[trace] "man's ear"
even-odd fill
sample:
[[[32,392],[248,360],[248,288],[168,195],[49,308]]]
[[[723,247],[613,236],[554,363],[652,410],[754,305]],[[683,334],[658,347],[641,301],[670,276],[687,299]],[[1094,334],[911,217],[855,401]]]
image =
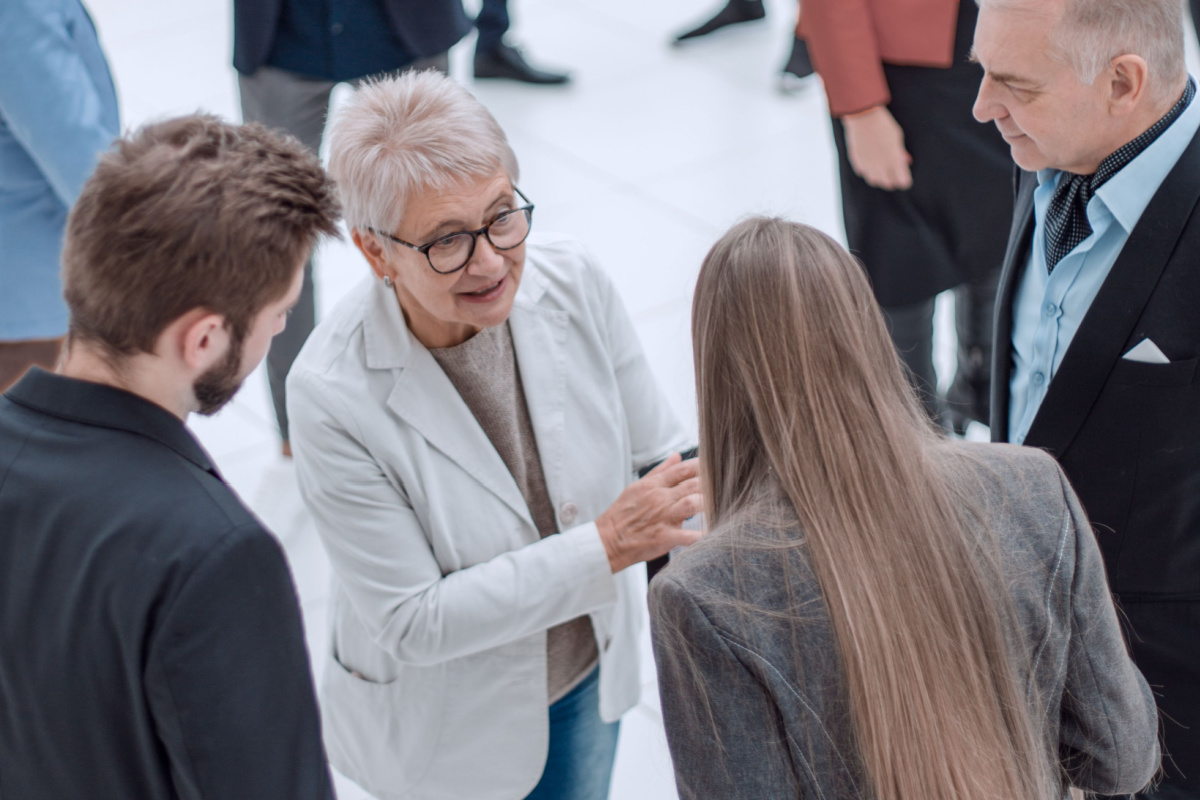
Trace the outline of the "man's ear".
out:
[[[396,279],[395,269],[388,262],[387,254],[377,236],[369,233],[364,235],[357,229],[353,229],[351,235],[353,242],[367,260],[373,272],[381,279],[388,276],[394,283]]]
[[[233,341],[224,316],[198,307],[186,313],[168,327],[163,336],[167,341],[160,340],[160,347],[164,347],[177,356],[189,372],[201,374],[220,363],[225,357]]]
[[[1125,116],[1137,109],[1145,99],[1149,89],[1149,66],[1142,57],[1130,53],[1116,57],[1111,63],[1108,73],[1110,81],[1109,92],[1109,103],[1110,111],[1113,116]]]

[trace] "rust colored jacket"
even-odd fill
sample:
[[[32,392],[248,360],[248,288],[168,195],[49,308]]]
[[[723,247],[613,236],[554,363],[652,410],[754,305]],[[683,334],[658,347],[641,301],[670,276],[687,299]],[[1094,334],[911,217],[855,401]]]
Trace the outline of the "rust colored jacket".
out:
[[[959,0],[803,0],[799,34],[807,41],[814,66],[823,79],[832,115],[839,117],[887,104],[891,98],[883,68],[887,64],[947,68],[952,66]]]

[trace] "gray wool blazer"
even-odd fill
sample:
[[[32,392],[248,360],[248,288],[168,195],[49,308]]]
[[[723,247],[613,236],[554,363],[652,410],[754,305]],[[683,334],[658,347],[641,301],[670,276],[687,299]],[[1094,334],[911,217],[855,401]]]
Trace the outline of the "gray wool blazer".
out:
[[[755,537],[780,537],[779,528],[736,523],[716,529],[705,540],[680,554],[651,584],[650,601],[653,639],[666,729],[681,798],[764,799],[804,797],[828,800],[870,797],[852,731],[845,682],[825,602],[802,547],[787,550],[738,547]],[[1042,451],[1006,445],[961,445],[972,449],[982,494],[980,507],[999,545],[1020,629],[1010,637],[1018,666],[1020,678],[1043,698],[1047,741],[1057,743],[1066,783],[1100,794],[1124,794],[1143,789],[1159,766],[1156,708],[1149,687],[1128,656],[1094,536],[1079,503],[1056,462]],[[797,567],[790,592],[782,585],[780,563],[786,557]],[[800,536],[794,513],[781,496],[779,506],[793,522],[783,536]],[[728,600],[746,601],[763,613],[744,613]],[[739,566],[736,581],[730,555],[736,548]]]

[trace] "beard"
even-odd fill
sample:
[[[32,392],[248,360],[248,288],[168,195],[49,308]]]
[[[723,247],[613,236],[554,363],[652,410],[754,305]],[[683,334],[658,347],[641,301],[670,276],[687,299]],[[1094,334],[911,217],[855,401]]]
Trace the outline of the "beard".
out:
[[[234,335],[231,339],[230,346],[225,358],[219,363],[196,379],[193,385],[193,392],[198,405],[196,412],[204,416],[211,416],[232,400],[242,385],[244,378],[240,373],[244,341],[244,337]]]

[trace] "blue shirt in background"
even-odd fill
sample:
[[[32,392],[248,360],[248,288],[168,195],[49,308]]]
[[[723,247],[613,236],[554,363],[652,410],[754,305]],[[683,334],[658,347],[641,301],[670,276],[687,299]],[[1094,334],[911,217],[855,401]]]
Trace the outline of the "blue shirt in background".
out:
[[[1035,227],[1030,258],[1019,284],[1013,308],[1012,346],[1013,360],[1010,387],[1009,441],[1022,444],[1050,385],[1078,328],[1145,209],[1200,128],[1200,102],[1193,100],[1177,120],[1138,156],[1099,188],[1088,204],[1087,213],[1093,232],[1047,274],[1045,226],[1047,210],[1064,172],[1049,169],[1038,172],[1039,185],[1034,194]]]
[[[67,214],[100,155],[119,133],[118,107],[113,82],[92,21],[79,0],[0,0],[0,341],[61,337],[67,331],[67,314],[60,281],[60,253]]]

